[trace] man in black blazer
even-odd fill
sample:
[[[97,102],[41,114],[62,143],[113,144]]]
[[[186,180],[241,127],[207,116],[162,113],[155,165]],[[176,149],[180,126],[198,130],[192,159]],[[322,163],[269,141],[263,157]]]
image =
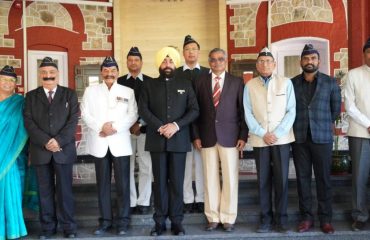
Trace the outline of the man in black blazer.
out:
[[[223,49],[215,48],[209,54],[209,63],[212,71],[208,74],[201,76],[199,80],[195,83],[195,90],[197,98],[199,104],[200,114],[197,120],[193,123],[192,132],[193,143],[196,148],[201,151],[205,179],[204,180],[205,190],[205,212],[208,222],[206,230],[211,231],[217,228],[220,223],[223,224],[224,230],[228,232],[233,231],[235,222],[237,215],[239,163],[239,156],[238,151],[243,151],[248,135],[248,130],[244,118],[243,95],[244,85],[242,79],[233,76],[226,72],[227,57],[226,53]],[[222,188],[221,190],[219,172],[220,166],[222,174]]]
[[[58,222],[66,238],[76,238],[76,224],[74,218],[74,203],[72,189],[72,168],[76,158],[75,137],[75,133],[78,120],[78,100],[75,91],[58,85],[58,67],[50,57],[45,57],[40,65],[40,77],[42,80],[42,86],[27,93],[25,100],[24,119],[26,128],[30,137],[30,155],[31,163],[35,166],[39,191],[39,198],[41,231],[40,239],[47,239],[56,233]],[[56,207],[55,200],[58,199],[58,207]]]
[[[182,226],[183,214],[183,187],[186,152],[191,151],[191,144],[189,126],[192,121],[197,118],[199,110],[195,95],[190,81],[186,81],[174,78],[175,67],[179,65],[180,59],[179,53],[173,47],[165,47],[158,52],[156,58],[156,63],[160,73],[159,78],[144,82],[139,104],[139,114],[147,124],[147,133],[145,146],[145,150],[150,151],[154,178],[154,200],[155,212],[153,216],[155,225],[151,231],[151,236],[157,236],[162,234],[166,229],[165,221],[168,215],[171,221],[171,229],[174,235],[184,235],[185,231]]]
[[[302,219],[298,227],[298,232],[304,232],[309,230],[313,225],[312,198],[311,190],[312,168],[314,169],[318,204],[318,213],[321,230],[325,233],[333,233],[334,229],[331,223],[332,214],[331,197],[332,199],[330,178],[333,137],[333,124],[340,112],[341,98],[339,87],[334,79],[323,73],[319,72],[320,56],[319,52],[310,44],[306,44],[302,52],[300,64],[303,70],[302,74],[295,76],[292,80],[296,97],[296,118],[293,127],[295,137],[295,141],[292,145],[293,158],[297,177],[297,186],[299,198],[299,206]]]

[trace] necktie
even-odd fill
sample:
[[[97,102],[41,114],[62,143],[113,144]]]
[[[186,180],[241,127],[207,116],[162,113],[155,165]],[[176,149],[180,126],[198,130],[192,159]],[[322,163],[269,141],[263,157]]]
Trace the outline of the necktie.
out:
[[[221,94],[221,90],[220,86],[219,81],[221,78],[219,77],[215,77],[215,83],[216,81],[213,91],[213,103],[216,109],[217,105],[218,106]]]
[[[49,103],[51,103],[53,99],[52,96],[54,92],[55,91],[49,91],[48,94],[48,99]]]

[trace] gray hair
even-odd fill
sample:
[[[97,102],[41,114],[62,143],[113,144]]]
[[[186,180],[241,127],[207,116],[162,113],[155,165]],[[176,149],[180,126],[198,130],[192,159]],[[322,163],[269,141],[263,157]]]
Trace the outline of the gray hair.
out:
[[[216,48],[212,49],[209,53],[208,58],[209,61],[210,59],[212,54],[217,52],[221,52],[224,56],[226,60],[227,59],[227,55],[226,51],[220,48]]]

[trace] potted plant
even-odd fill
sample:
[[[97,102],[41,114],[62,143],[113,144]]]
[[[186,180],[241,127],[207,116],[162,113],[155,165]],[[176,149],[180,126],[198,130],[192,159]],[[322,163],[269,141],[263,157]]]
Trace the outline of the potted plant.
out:
[[[331,171],[333,175],[345,175],[351,172],[351,162],[349,156],[344,152],[339,150],[339,144],[340,136],[343,136],[342,131],[342,116],[344,115],[343,113],[335,120],[334,131],[334,149],[332,157],[332,164]]]

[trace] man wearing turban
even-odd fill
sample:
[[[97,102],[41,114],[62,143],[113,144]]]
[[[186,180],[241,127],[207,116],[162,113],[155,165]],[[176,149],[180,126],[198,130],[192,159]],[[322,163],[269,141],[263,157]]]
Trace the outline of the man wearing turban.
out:
[[[186,153],[191,151],[190,136],[189,126],[198,116],[199,110],[196,98],[191,83],[174,77],[174,72],[180,63],[180,56],[177,50],[172,47],[164,47],[156,54],[156,65],[159,70],[160,76],[154,80],[144,82],[139,103],[139,114],[147,124],[147,133],[145,146],[145,150],[150,152],[152,161],[152,165],[154,180],[154,202],[155,212],[153,216],[155,224],[150,234],[153,236],[161,235],[166,229],[165,221],[168,216],[171,221],[171,229],[174,235],[184,235],[185,231],[182,226],[183,214],[183,187]]]

